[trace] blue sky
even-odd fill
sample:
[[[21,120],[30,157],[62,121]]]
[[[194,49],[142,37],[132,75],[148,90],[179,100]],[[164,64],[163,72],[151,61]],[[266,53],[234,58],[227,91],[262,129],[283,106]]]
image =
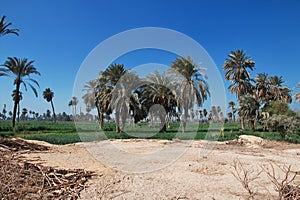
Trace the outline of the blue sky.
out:
[[[81,64],[89,53],[100,43],[111,36],[130,29],[144,27],[161,27],[175,30],[187,35],[202,45],[210,55],[223,75],[221,68],[227,55],[231,50],[244,49],[256,62],[257,69],[252,74],[266,72],[270,75],[282,75],[289,87],[293,88],[300,80],[299,76],[300,72],[299,62],[300,52],[300,0],[294,0],[283,1],[279,0],[270,1],[212,0],[207,1],[195,0],[131,0],[107,1],[93,0],[82,1],[64,0],[35,0],[23,1],[12,0],[8,1],[1,1],[0,15],[6,15],[8,21],[13,22],[13,27],[20,28],[20,37],[11,35],[0,38],[0,63],[4,63],[8,56],[25,57],[31,60],[35,60],[35,65],[41,73],[41,77],[34,77],[40,82],[39,97],[35,98],[31,90],[25,93],[20,106],[41,113],[45,112],[51,106],[42,97],[42,91],[49,86],[55,93],[54,101],[57,113],[65,111],[70,114],[71,110],[67,105],[72,95],[73,86],[76,76]],[[12,109],[11,91],[13,90],[12,79],[0,77],[0,110],[5,103],[8,110]],[[145,62],[159,62],[168,65],[170,61],[170,56],[157,58],[153,52],[145,57]],[[136,61],[133,55],[122,60],[126,66],[140,64],[141,55],[136,55]],[[228,93],[227,100],[236,100],[235,96]],[[300,110],[300,103],[293,103],[292,107]],[[228,81],[224,84],[228,87]]]

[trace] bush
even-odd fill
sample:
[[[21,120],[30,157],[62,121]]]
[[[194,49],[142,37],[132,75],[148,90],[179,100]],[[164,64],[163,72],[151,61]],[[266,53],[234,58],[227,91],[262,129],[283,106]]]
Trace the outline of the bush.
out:
[[[278,114],[274,114],[269,118],[265,119],[261,122],[265,125],[264,126],[269,128],[269,130],[279,132],[282,138],[282,139],[286,139],[287,135],[291,133],[295,133],[300,125],[299,119],[297,117],[289,116]]]

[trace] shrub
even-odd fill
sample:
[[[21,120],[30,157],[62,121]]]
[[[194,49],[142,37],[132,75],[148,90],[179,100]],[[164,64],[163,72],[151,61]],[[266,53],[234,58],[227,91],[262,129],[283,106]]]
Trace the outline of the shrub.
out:
[[[265,119],[262,121],[264,125],[265,126],[269,128],[269,130],[279,132],[282,138],[282,139],[286,139],[286,138],[288,134],[296,132],[298,128],[300,125],[299,119],[297,117],[289,116],[278,114],[274,114],[269,118]]]

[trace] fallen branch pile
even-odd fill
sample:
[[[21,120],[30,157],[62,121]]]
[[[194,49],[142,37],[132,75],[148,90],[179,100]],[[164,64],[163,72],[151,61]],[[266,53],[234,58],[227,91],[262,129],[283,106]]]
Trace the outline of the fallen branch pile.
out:
[[[80,191],[84,189],[84,185],[87,181],[92,176],[92,172],[88,172],[81,169],[56,169],[51,167],[47,167],[40,164],[34,164],[25,161],[15,152],[21,150],[47,150],[50,148],[40,145],[31,143],[21,140],[8,140],[0,139],[0,199],[76,199],[80,196]]]

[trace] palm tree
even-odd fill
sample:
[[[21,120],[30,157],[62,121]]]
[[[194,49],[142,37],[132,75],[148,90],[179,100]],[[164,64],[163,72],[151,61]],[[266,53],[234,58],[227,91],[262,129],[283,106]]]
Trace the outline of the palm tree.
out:
[[[76,107],[78,103],[78,101],[77,97],[72,97],[72,98],[69,102],[68,106],[72,106],[73,110],[73,114],[75,118],[77,114]]]
[[[235,113],[236,111],[235,106],[235,102],[234,101],[230,101],[228,104],[228,108],[231,108],[231,115],[233,119],[233,122],[235,122]]]
[[[247,118],[251,123],[252,127],[252,131],[255,131],[255,127],[257,115],[257,111],[259,108],[259,103],[252,95],[246,94],[248,95],[243,96],[240,101],[239,116],[244,117],[242,118]]]
[[[123,64],[111,64],[102,74],[102,79],[104,83],[104,86],[101,91],[107,95],[102,97],[107,100],[103,101],[110,104],[108,105],[111,110],[115,110],[115,113],[116,131],[118,133],[123,131],[120,128],[120,118],[121,112],[127,112],[124,110],[120,110],[119,103],[111,100],[112,98],[112,94],[114,94],[114,97],[122,96],[122,90],[119,85],[117,85],[122,76],[124,76],[127,71],[125,69]],[[110,93],[106,93],[109,89]]]
[[[5,20],[6,16],[2,16],[1,20],[0,21],[0,37],[8,34],[14,34],[18,36],[19,35],[18,31],[19,33],[19,30],[15,28],[11,29],[9,29],[9,26],[13,25],[12,24],[10,21],[9,23],[5,22]]]
[[[288,103],[291,103],[292,98],[290,92],[292,91],[288,88],[289,87],[282,84],[284,84],[284,80],[282,76],[272,76],[270,77],[269,77],[268,81],[270,85],[270,91],[272,96],[272,100],[276,101],[278,100],[282,100]]]
[[[142,91],[141,99],[140,97],[140,102],[145,106],[152,116],[153,116],[157,115],[160,119],[161,123],[160,132],[166,132],[166,116],[168,116],[171,112],[175,110],[177,103],[174,90],[171,88],[170,84],[172,81],[172,77],[167,75],[167,73],[165,72],[161,74],[157,71],[153,73],[148,74],[146,78],[147,84],[146,84],[139,89]],[[159,109],[156,109],[152,106],[156,104],[160,105],[165,109],[163,110],[158,107],[155,107]]]
[[[43,91],[43,96],[46,101],[51,103],[52,110],[53,114],[53,119],[55,123],[56,121],[56,115],[55,113],[53,101],[54,93],[50,88],[46,88],[44,92]]]
[[[257,96],[261,103],[267,103],[269,101],[270,97],[270,87],[268,75],[267,73],[259,73],[259,75],[258,73],[254,79],[255,84],[256,83],[255,87],[257,91]]]
[[[24,59],[20,59],[15,57],[8,57],[8,60],[3,64],[4,68],[0,68],[0,76],[9,76],[14,77],[14,85],[16,86],[15,91],[14,102],[13,115],[12,122],[12,126],[15,127],[15,123],[17,107],[19,103],[20,99],[20,91],[21,83],[24,87],[25,91],[27,91],[27,84],[28,84],[30,88],[31,88],[37,98],[38,94],[36,89],[31,83],[31,82],[35,84],[35,85],[39,87],[39,86],[38,82],[30,77],[31,74],[41,75],[33,65],[33,61],[28,61],[25,57]]]
[[[172,73],[177,80],[176,80],[179,85],[178,92],[177,90],[177,95],[179,102],[180,107],[182,107],[183,111],[183,121],[182,132],[184,132],[186,128],[186,124],[188,116],[188,111],[193,108],[196,101],[197,107],[201,107],[207,98],[209,94],[209,90],[208,85],[206,81],[206,77],[203,72],[206,68],[200,68],[199,65],[194,62],[191,57],[180,57],[175,60],[170,66],[171,70],[173,70],[178,73]]]
[[[84,86],[84,89],[82,90],[86,91],[86,93],[82,98],[88,110],[90,110],[94,108],[95,108],[95,99],[97,83],[97,80],[92,80],[88,81]]]
[[[253,92],[253,88],[250,82],[250,72],[247,70],[251,70],[255,69],[255,63],[250,56],[249,56],[245,54],[247,53],[242,50],[238,50],[234,51],[231,51],[223,66],[223,70],[225,71],[225,79],[231,81],[231,83],[228,88],[229,89],[231,90],[231,93],[236,93],[238,99],[240,102],[241,97],[246,94],[248,93],[252,93]],[[243,131],[244,129],[244,117],[241,117],[241,127]]]
[[[141,106],[138,100],[136,92],[137,87],[141,85],[142,83],[140,79],[136,74],[136,72],[132,72],[126,71],[126,73],[122,76],[120,78],[118,82],[115,86],[112,92],[111,101],[111,109],[114,109],[115,111],[120,113],[121,124],[119,132],[124,130],[126,120],[130,115],[131,112],[137,121],[140,115],[141,116],[139,112],[141,111]],[[115,120],[118,121],[118,119]]]

